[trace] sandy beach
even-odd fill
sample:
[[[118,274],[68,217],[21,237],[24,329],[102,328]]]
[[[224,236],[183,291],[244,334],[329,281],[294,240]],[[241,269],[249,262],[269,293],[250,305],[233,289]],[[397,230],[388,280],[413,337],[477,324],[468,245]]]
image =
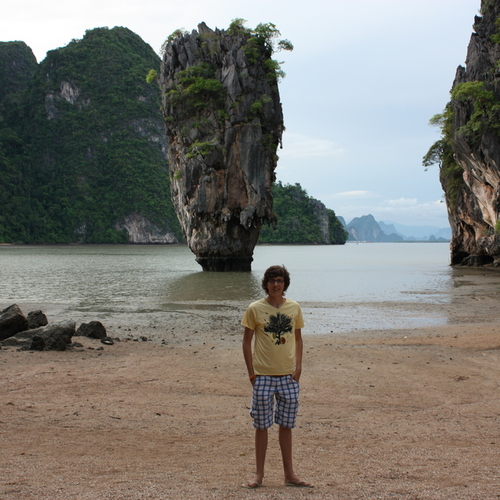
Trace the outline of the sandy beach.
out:
[[[250,389],[241,353],[241,316],[247,304],[200,304],[195,308],[179,305],[177,312],[103,315],[69,311],[56,304],[19,304],[24,311],[43,309],[51,321],[74,319],[77,323],[97,319],[105,324],[109,336],[118,339],[111,347],[87,338],[74,337],[82,346],[63,352],[33,352],[7,348],[0,350],[1,383],[0,390],[0,499],[303,499],[500,499],[500,323],[498,274],[489,277],[476,274],[463,277],[473,286],[457,287],[449,301],[442,304],[373,304],[373,309],[397,314],[399,308],[421,315],[446,315],[444,324],[411,328],[370,329],[364,317],[355,331],[325,334],[304,331],[305,349],[300,412],[294,439],[297,474],[316,485],[312,490],[284,487],[275,427],[271,432],[264,486],[251,492],[240,487],[253,474],[253,427],[249,417]],[[302,304],[309,324],[329,310],[333,319],[337,311],[350,305]]]

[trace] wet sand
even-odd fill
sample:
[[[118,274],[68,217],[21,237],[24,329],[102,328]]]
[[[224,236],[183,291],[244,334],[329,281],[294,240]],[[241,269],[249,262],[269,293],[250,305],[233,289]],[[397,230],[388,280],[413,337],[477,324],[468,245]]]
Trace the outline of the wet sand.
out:
[[[25,312],[40,308],[54,321],[73,319],[78,323],[98,319],[106,325],[109,336],[121,339],[111,346],[80,337],[73,338],[83,346],[64,352],[28,352],[5,347],[0,352],[2,383],[0,387],[0,499],[300,499],[500,499],[500,323],[498,275],[464,271],[447,300],[362,304],[303,304],[307,326],[304,330],[305,351],[299,419],[294,438],[297,475],[316,484],[313,490],[284,487],[275,428],[271,430],[264,486],[252,492],[239,486],[253,476],[253,428],[249,417],[250,389],[241,353],[241,316],[246,304],[175,304],[170,311],[145,311],[136,314],[70,311],[58,304],[19,304]],[[398,320],[384,328],[375,328],[380,316]],[[428,318],[421,327],[406,318]],[[350,308],[355,316],[342,324]]]

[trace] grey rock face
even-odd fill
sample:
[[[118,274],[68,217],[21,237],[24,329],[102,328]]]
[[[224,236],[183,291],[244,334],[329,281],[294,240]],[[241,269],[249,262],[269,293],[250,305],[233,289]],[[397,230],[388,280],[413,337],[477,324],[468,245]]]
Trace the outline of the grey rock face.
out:
[[[119,230],[124,229],[127,231],[130,243],[147,244],[171,244],[179,242],[175,235],[171,232],[161,230],[142,215],[138,214],[132,214],[119,220],[115,225],[115,229]]]
[[[321,201],[317,200],[312,200],[313,211],[318,220],[322,237],[322,243],[328,244],[330,242],[329,229],[329,222],[327,210],[325,205]]]
[[[451,179],[441,173],[441,180],[446,196],[450,224],[452,229],[451,248],[451,264],[482,265],[498,262],[500,254],[500,238],[497,225],[500,212],[500,137],[498,133],[499,115],[487,116],[493,112],[491,103],[484,106],[477,134],[466,132],[466,127],[471,121],[476,110],[477,100],[472,96],[467,99],[452,99],[450,103],[453,114],[453,150],[455,162],[461,169],[459,181]],[[500,14],[500,4],[496,2],[483,3],[483,17],[476,17],[474,27],[476,31],[471,37],[466,58],[466,67],[458,67],[453,86],[475,82],[484,85],[484,92],[492,92],[493,100],[498,104],[500,97],[498,86],[500,79],[498,68],[500,57],[500,45],[491,38],[499,32],[495,23]]]
[[[262,224],[274,220],[271,189],[277,160],[276,151],[281,139],[283,128],[283,117],[275,71],[269,69],[271,52],[258,42],[245,30],[236,31],[212,30],[202,23],[192,33],[177,36],[166,44],[159,80],[163,97],[162,105],[169,142],[169,159],[172,200],[189,246],[205,271],[250,271],[253,252]]]

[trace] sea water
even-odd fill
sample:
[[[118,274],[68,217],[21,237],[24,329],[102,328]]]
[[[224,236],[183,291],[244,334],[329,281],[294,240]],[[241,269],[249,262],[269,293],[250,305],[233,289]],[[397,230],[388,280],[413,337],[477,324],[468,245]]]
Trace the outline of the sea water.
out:
[[[348,244],[342,246],[330,245],[256,246],[251,273],[204,273],[189,249],[182,245],[153,246],[126,245],[24,246],[0,246],[0,304],[16,301],[65,303],[77,306],[87,302],[121,308],[132,307],[146,301],[159,307],[163,302],[182,301],[247,301],[261,297],[260,281],[265,270],[269,265],[284,264],[292,274],[288,295],[301,302],[321,302],[330,303],[347,302],[422,301],[430,291],[434,301],[451,287],[452,272],[449,263],[449,245],[445,243],[390,243]]]
[[[261,281],[265,269],[272,264],[284,264],[291,272],[291,285],[286,295],[300,302],[307,314],[311,315],[312,332],[346,331],[355,328],[380,328],[445,323],[445,315],[426,312],[416,314],[409,305],[446,302],[453,284],[453,271],[449,264],[449,245],[445,243],[349,243],[343,246],[325,245],[288,245],[282,246],[262,245],[256,246],[251,273],[210,273],[202,271],[191,251],[184,245],[149,246],[134,245],[0,246],[0,304],[5,307],[13,303],[55,304],[69,310],[128,313],[169,310],[174,305],[194,309],[217,303],[234,303],[238,307],[262,296]],[[397,312],[389,305],[398,304]]]

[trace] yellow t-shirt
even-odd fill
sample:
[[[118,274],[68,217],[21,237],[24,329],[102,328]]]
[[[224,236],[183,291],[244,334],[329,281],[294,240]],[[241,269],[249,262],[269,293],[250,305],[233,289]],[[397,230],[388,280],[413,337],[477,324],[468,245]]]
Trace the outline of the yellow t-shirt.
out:
[[[295,330],[303,328],[304,324],[300,304],[287,298],[282,306],[278,309],[270,305],[265,298],[249,304],[241,324],[255,332],[255,342],[253,356],[253,367],[256,375],[283,375],[292,374],[295,369]]]

